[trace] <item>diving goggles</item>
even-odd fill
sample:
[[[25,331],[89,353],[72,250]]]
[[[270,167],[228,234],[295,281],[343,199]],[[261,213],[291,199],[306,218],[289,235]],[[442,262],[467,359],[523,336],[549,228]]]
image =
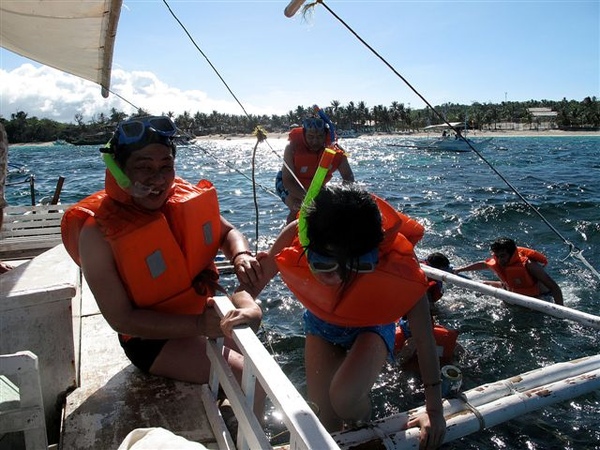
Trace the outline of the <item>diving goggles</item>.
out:
[[[177,132],[177,128],[170,118],[166,116],[148,116],[146,117],[139,117],[119,123],[117,129],[119,138],[117,144],[120,145],[128,145],[138,143],[144,139],[146,135],[146,131],[150,129],[155,133],[161,136],[169,138],[174,136]]]
[[[325,122],[323,119],[319,118],[310,117],[303,120],[303,128],[307,130],[310,129],[315,129],[319,131],[321,131],[325,130]]]
[[[317,273],[327,273],[335,271],[339,269],[339,262],[333,257],[323,255],[309,249],[307,249],[306,252],[307,261],[312,272]],[[346,268],[351,271],[359,273],[366,273],[373,272],[378,262],[379,250],[376,248],[356,258],[352,258],[346,262]]]

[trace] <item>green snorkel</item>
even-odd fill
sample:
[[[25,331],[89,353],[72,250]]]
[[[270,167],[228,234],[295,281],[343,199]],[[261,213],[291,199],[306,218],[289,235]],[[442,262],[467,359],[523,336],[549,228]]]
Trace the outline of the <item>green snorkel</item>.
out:
[[[307,208],[313,201],[318,194],[322,187],[326,176],[335,156],[337,152],[331,148],[326,148],[323,153],[320,160],[319,165],[303,200],[300,210],[298,221],[298,234],[301,245],[305,248],[309,246],[310,241],[307,235],[306,212]]]
[[[130,194],[131,196],[140,198],[145,197],[153,192],[151,187],[145,186],[138,182],[137,181],[134,185],[129,178],[118,165],[113,155],[110,151],[110,140],[104,147],[99,150],[102,152],[102,158],[107,168],[116,181],[119,187]]]
[[[102,157],[105,164],[110,173],[111,173],[117,182],[117,183],[122,189],[127,191],[131,186],[131,181],[127,175],[123,172],[116,162],[113,155],[109,153],[103,152]],[[108,143],[105,148],[109,147]]]

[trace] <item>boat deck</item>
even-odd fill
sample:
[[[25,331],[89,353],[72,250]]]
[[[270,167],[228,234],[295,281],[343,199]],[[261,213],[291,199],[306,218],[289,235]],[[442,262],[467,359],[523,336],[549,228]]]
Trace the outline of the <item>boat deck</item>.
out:
[[[65,407],[59,448],[72,450],[81,449],[117,449],[129,432],[136,428],[161,427],[192,441],[199,442],[209,448],[218,448],[201,397],[201,386],[143,374],[129,362],[118,342],[116,334],[101,315],[91,292],[83,279],[82,283],[79,360],[79,372],[80,386],[67,396]]]

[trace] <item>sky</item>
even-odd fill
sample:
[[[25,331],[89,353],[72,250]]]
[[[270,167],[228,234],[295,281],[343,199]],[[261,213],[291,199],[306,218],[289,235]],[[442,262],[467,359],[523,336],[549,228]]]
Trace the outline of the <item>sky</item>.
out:
[[[581,100],[589,96],[600,97],[600,1],[528,1],[524,0],[480,1],[325,1],[328,7],[395,70],[396,74],[321,4],[309,18],[299,14],[289,19],[282,13],[288,1],[167,0],[168,4],[249,114],[283,115],[299,106],[329,106],[333,100],[344,106],[362,101],[370,108],[399,102],[410,108],[425,108],[421,96],[434,105],[449,103],[467,104],[535,100]],[[241,115],[245,113],[202,54],[198,51],[161,0],[124,0],[118,26],[110,88],[136,106],[153,114],[195,112]],[[75,114],[82,114],[86,123],[101,113],[109,115],[112,108],[132,114],[135,108],[114,95],[102,98],[99,86],[0,49],[0,116],[8,119],[19,110],[31,117],[48,118],[62,122],[74,122]],[[401,75],[420,95],[415,94],[397,74]]]

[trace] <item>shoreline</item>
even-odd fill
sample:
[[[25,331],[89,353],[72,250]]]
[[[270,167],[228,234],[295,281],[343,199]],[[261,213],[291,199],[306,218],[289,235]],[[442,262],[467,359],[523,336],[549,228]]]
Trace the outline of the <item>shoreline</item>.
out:
[[[490,131],[486,130],[484,131],[474,131],[467,133],[467,138],[483,138],[496,137],[500,138],[513,137],[574,137],[578,136],[593,137],[600,137],[600,131],[578,131],[544,130],[539,131],[531,130],[502,130]],[[436,138],[441,135],[438,133],[416,132],[414,133],[384,132],[363,133],[357,137],[362,138],[393,137],[418,138]],[[207,141],[234,140],[256,139],[253,134],[209,134],[211,135],[199,136],[193,139],[192,143]],[[9,147],[28,146],[50,146],[54,145],[54,141],[49,142],[21,143],[9,144]],[[272,132],[267,134],[267,139],[288,139],[288,132]],[[340,137],[341,141],[351,140],[355,138]]]
[[[487,131],[476,131],[467,133],[467,138],[512,137],[573,137],[577,136],[594,137],[600,137],[600,131],[578,131],[544,130],[540,131],[528,130],[519,131],[509,130]],[[378,132],[360,134],[358,138],[393,137],[418,138],[436,138],[441,135],[438,133],[416,132],[414,133]],[[199,136],[194,139],[193,142],[216,140],[229,140],[256,139],[252,134],[233,134],[229,135],[225,134],[212,134],[214,135]],[[289,133],[285,132],[273,132],[267,134],[267,139],[287,139]],[[355,138],[340,137],[340,141],[350,140]]]

